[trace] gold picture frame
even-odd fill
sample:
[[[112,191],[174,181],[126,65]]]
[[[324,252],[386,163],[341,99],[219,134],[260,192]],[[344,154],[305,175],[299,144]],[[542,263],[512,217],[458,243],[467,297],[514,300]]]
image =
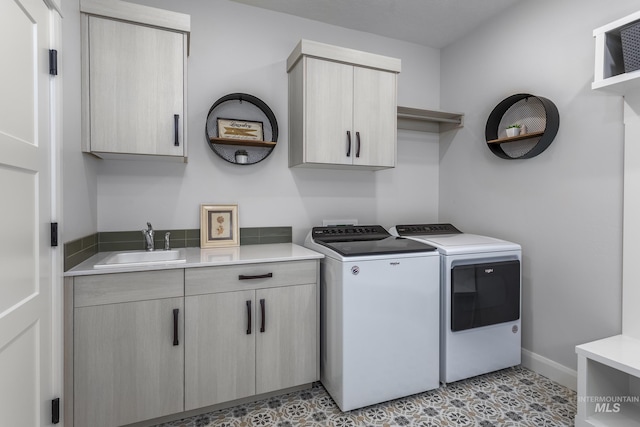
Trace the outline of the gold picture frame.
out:
[[[200,246],[203,248],[239,246],[238,205],[219,205],[201,204]]]

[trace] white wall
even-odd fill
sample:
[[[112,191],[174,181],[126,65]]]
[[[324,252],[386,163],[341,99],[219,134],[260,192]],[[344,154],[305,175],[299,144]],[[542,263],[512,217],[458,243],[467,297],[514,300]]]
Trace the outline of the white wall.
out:
[[[96,170],[97,160],[91,156],[81,153],[80,100],[80,27],[79,0],[65,0],[62,4],[62,48],[58,56],[60,64],[58,78],[62,79],[63,93],[63,130],[62,177],[63,215],[61,224],[62,240],[66,242],[95,233],[98,229],[97,220],[97,174]]]
[[[400,58],[403,64],[399,80],[399,103],[406,106],[437,109],[439,105],[439,50],[328,25],[223,0],[197,1],[137,0],[146,5],[191,14],[191,54],[188,61],[189,164],[131,161],[97,161],[97,231],[136,230],[149,221],[157,228],[198,228],[200,203],[239,204],[240,227],[293,225],[294,241],[300,243],[312,225],[319,224],[323,218],[356,218],[362,223],[381,223],[385,226],[395,225],[396,218],[406,219],[426,217],[435,221],[438,207],[438,135],[405,131],[399,132],[397,169],[378,172],[294,169],[288,169],[288,135],[286,58],[299,40],[303,38]],[[277,117],[280,133],[277,146],[268,158],[255,165],[242,167],[230,164],[217,157],[207,145],[204,129],[208,109],[220,97],[233,92],[245,92],[258,97],[269,105]],[[70,212],[81,205],[81,215],[94,214],[83,207],[92,203],[83,186],[76,195],[77,178],[84,178],[83,173],[75,167],[65,182],[75,194],[66,203],[67,218],[77,216]],[[69,126],[75,137],[66,142],[74,151],[72,160],[80,156],[75,131],[79,132],[79,78],[76,86],[69,89],[77,98],[69,101],[68,111],[77,112],[77,124]],[[68,53],[79,65],[79,44]],[[85,154],[85,168],[91,168],[92,160]],[[79,39],[79,31],[74,23],[72,30]]]
[[[573,369],[577,368],[574,345],[619,333],[621,328],[622,181],[623,144],[622,101],[620,97],[592,91],[594,54],[593,29],[637,10],[638,0],[601,1],[597,0],[526,0],[464,39],[441,51],[442,108],[466,113],[464,129],[442,138],[440,149],[440,220],[452,222],[465,231],[491,235],[520,243],[523,248],[523,348]],[[560,127],[557,137],[547,150],[535,158],[526,160],[503,160],[493,155],[486,146],[483,134],[486,121],[494,106],[509,95],[523,92],[545,97],[556,103],[560,116]]]

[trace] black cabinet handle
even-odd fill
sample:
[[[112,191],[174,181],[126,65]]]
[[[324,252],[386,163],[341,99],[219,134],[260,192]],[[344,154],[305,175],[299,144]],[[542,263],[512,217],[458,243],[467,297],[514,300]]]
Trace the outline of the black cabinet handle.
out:
[[[178,328],[179,314],[179,309],[173,309],[173,346],[178,346],[179,344],[179,338],[178,334],[179,334]]]
[[[356,153],[356,157],[359,158],[360,154],[360,145],[361,147],[360,133],[358,132],[356,132],[356,138],[357,144]]]
[[[246,303],[248,317],[248,321],[246,334],[250,334],[252,333],[251,328],[251,322],[252,324],[251,317],[251,300],[247,300]]]
[[[174,114],[174,134],[175,138],[174,141],[174,146],[178,146],[180,145],[179,140],[179,114]]]
[[[347,147],[347,151],[346,156],[349,157],[350,157],[351,153],[351,133],[350,131],[346,131],[347,135],[347,140],[348,142]]]
[[[273,277],[273,273],[265,273],[267,274],[257,275],[239,275],[238,278],[240,280],[247,280],[258,279],[269,278]]]
[[[260,333],[265,332],[265,299],[260,299],[261,313],[261,322]]]

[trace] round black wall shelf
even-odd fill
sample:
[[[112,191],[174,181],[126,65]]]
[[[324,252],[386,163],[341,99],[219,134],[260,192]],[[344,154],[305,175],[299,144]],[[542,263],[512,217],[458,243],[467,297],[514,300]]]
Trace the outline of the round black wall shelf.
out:
[[[245,165],[255,164],[263,160],[272,152],[276,145],[278,136],[278,125],[274,114],[267,104],[255,96],[243,93],[232,93],[217,100],[211,107],[207,115],[206,130],[207,142],[212,151],[224,160],[234,164]],[[218,119],[250,122],[259,125],[262,129],[262,139],[237,139],[221,137],[218,127]]]
[[[487,145],[492,152],[497,156],[504,159],[528,159],[536,156],[543,152],[551,143],[557,134],[559,127],[559,114],[557,108],[553,102],[546,98],[523,93],[510,96],[499,103],[490,114],[486,124],[485,133]],[[521,134],[514,136],[506,136],[506,128],[516,123],[522,127]]]

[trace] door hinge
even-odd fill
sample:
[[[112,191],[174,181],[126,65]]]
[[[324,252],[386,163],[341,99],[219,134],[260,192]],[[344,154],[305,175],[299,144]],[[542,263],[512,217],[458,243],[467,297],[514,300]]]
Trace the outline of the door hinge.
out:
[[[57,50],[53,49],[49,49],[49,74],[54,76],[58,74],[57,65]]]
[[[58,245],[58,223],[56,222],[52,222],[51,225],[51,246],[53,247],[57,247]]]
[[[52,418],[51,420],[52,424],[58,424],[60,420],[60,398],[56,398],[52,400]]]

